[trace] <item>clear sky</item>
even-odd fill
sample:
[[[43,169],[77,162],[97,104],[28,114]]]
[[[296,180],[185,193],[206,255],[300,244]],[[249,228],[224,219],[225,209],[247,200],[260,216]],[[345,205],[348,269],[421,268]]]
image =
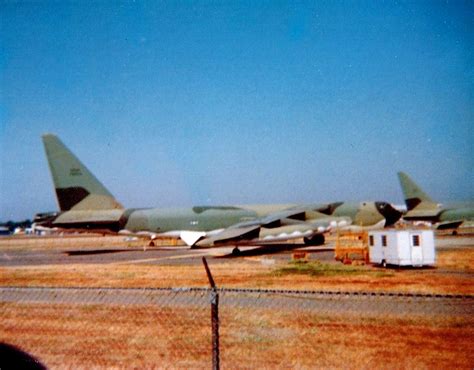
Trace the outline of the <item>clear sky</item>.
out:
[[[31,218],[37,212],[58,209],[40,137],[45,132],[57,133],[63,141],[126,207],[167,207],[174,206],[337,201],[342,200],[385,200],[399,204],[404,202],[395,172],[406,170],[435,200],[474,200],[474,2],[468,1],[260,1],[242,1],[30,2],[0,1],[0,61],[0,220]]]

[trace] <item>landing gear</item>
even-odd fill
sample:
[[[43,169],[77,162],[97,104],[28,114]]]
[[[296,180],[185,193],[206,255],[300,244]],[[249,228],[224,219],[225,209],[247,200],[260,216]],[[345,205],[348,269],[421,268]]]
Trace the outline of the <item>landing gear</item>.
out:
[[[308,238],[309,237],[305,237],[304,240],[305,245],[312,246],[316,246],[323,245],[325,242],[325,238],[323,234],[317,234],[313,236]]]
[[[232,251],[232,255],[235,256],[239,256],[241,253],[240,249],[237,247],[235,247]]]
[[[147,247],[154,247],[155,245],[154,241],[152,240],[150,240],[147,246],[146,243],[143,247],[143,248],[144,253],[147,249]]]

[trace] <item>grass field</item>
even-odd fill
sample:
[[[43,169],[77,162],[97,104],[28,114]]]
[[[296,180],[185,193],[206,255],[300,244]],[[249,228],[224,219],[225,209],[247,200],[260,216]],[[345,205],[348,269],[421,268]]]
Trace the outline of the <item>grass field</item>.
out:
[[[358,316],[319,314],[296,314],[287,310],[249,309],[225,309],[221,314],[221,363],[223,368],[256,368],[260,367],[323,368],[441,368],[471,369],[474,362],[474,356],[471,350],[474,333],[474,321],[462,319],[438,320],[420,317],[401,317],[366,318]],[[2,320],[0,332],[3,341],[19,346],[37,357],[50,368],[153,368],[210,368],[211,358],[209,310],[162,309],[156,306],[127,307],[32,304],[1,304]]]
[[[213,264],[212,258],[208,259],[217,285],[224,287],[255,287],[295,289],[366,290],[430,293],[474,294],[473,274],[474,270],[474,249],[452,250],[438,252],[437,268],[419,269],[385,269],[369,266],[346,266],[339,263],[325,263],[311,262],[307,264],[277,263],[273,265],[261,262],[269,259],[265,257],[247,257],[238,261],[233,260],[223,263]],[[23,286],[136,287],[208,286],[208,281],[202,264],[184,265],[160,265],[111,263],[113,264],[84,264],[0,267],[0,286]]]
[[[287,367],[296,368],[473,368],[474,319],[469,317],[425,317],[397,316],[373,317],[325,312],[300,314],[282,309],[262,307],[256,310],[226,309],[221,310],[221,364],[223,368]],[[132,306],[57,304],[19,302],[1,304],[0,340],[16,345],[36,356],[50,368],[210,368],[210,315],[208,307],[194,311],[177,307],[171,310],[158,306]],[[437,267],[425,269],[385,269],[369,266],[350,266],[329,262],[320,262],[312,255],[308,263],[277,261],[273,264],[267,263],[271,256],[238,258],[218,263],[208,260],[217,285],[223,287],[358,291],[382,291],[473,295],[474,250],[466,248],[440,250],[437,255]],[[107,264],[67,264],[0,267],[0,286],[115,287],[208,287],[208,281],[202,264],[182,265],[153,265],[145,263],[111,263]],[[77,237],[61,241],[50,239],[48,248],[69,250],[103,246],[136,247],[114,237],[86,238]],[[0,243],[2,252],[14,249],[33,253],[46,247],[35,242],[19,242],[7,245]]]
[[[474,294],[473,275],[451,271],[448,273],[438,273],[432,270],[387,270],[339,265],[324,264],[315,272],[310,265],[296,268],[290,264],[278,267],[271,267],[253,262],[235,264],[227,263],[211,265],[215,281],[220,287],[261,287],[265,288],[329,290],[362,290],[395,291],[418,293]],[[132,265],[68,265],[20,267],[0,267],[0,286],[46,286],[105,287],[147,287],[208,286],[207,278],[203,267],[199,265],[187,266],[166,266]]]

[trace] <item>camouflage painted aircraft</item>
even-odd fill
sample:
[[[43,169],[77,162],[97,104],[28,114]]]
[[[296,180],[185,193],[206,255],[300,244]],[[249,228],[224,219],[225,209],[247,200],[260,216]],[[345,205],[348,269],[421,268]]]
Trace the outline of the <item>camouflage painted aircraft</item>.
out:
[[[190,208],[168,209],[149,208],[145,209],[125,209],[64,144],[55,135],[45,134],[43,141],[56,192],[60,212],[38,214],[35,218],[36,225],[53,228],[108,231],[144,235],[153,239],[163,237],[181,238],[190,247],[208,247],[227,244],[236,245],[257,245],[303,238],[306,244],[319,245],[324,243],[324,233],[334,228],[378,228],[393,224],[401,217],[401,213],[385,202],[364,202],[353,204],[340,202],[328,204],[299,206],[293,205],[200,206]]]
[[[474,207],[444,207],[433,200],[404,172],[399,172],[398,175],[400,183],[405,200],[407,211],[403,218],[408,221],[423,221],[432,224],[439,229],[449,229],[456,228],[467,221],[474,221]]]

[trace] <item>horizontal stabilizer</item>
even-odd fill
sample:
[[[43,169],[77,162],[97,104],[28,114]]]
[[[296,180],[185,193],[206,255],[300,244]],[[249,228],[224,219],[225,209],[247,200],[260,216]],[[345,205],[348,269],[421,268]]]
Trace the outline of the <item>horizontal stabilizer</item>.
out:
[[[434,209],[419,209],[417,208],[407,212],[404,216],[405,221],[406,220],[433,220],[437,219],[439,215],[442,211],[443,210],[438,208]]]
[[[463,224],[464,221],[463,220],[459,220],[457,221],[450,221],[442,222],[435,224],[436,229],[440,230],[451,229],[456,229]]]

